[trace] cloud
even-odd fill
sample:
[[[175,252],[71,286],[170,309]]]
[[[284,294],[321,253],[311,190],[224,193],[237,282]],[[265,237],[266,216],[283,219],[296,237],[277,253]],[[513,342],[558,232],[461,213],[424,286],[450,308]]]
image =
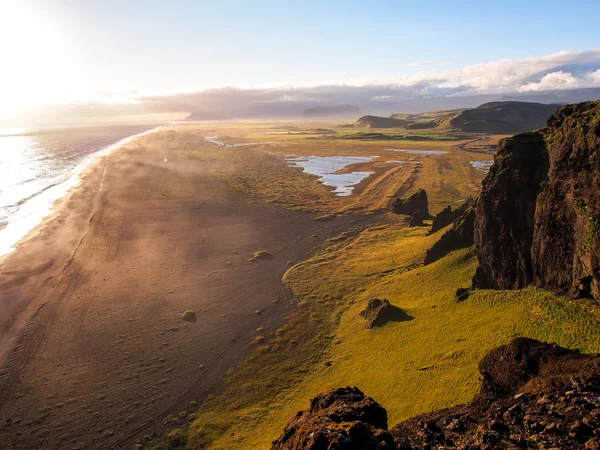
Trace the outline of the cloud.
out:
[[[561,89],[572,88],[576,88],[580,86],[580,81],[573,74],[562,71],[555,72],[552,72],[543,76],[539,82],[530,82],[519,88],[519,92],[534,91],[541,91]]]
[[[413,62],[408,64],[409,67],[413,67],[430,66],[435,66],[448,64],[443,62],[429,61],[422,61],[420,62]]]
[[[131,91],[116,93],[97,93],[92,101],[60,106],[52,116],[100,114],[105,117],[115,114],[194,112],[205,118],[283,118],[300,116],[304,109],[317,105],[350,104],[358,107],[365,113],[379,114],[473,107],[485,102],[507,98],[516,99],[525,98],[550,103],[581,101],[600,94],[593,92],[570,94],[576,88],[600,88],[600,49],[588,51],[564,51],[544,56],[500,60],[439,71],[424,71],[410,75],[384,79],[363,79],[304,86],[282,86],[243,88],[229,86],[152,95]],[[103,102],[97,98],[104,94]]]

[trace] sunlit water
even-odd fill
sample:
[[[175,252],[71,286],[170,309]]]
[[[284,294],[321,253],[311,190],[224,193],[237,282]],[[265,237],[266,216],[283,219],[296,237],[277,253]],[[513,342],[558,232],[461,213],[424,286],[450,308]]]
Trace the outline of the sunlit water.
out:
[[[485,173],[489,172],[489,170],[492,165],[494,161],[492,160],[488,160],[486,161],[470,161],[470,163],[474,168],[482,171]]]
[[[79,182],[79,175],[92,161],[133,137],[153,129],[156,125],[134,126],[94,127],[44,130],[0,129],[0,256],[9,253],[13,250],[16,243],[51,213],[53,203],[64,196],[69,190]]]
[[[419,161],[401,160],[388,160],[387,163],[406,164],[415,164],[419,165],[420,163]]]
[[[396,152],[413,154],[422,155],[438,155],[445,154],[449,153],[447,151],[437,150],[427,150],[405,149],[393,149],[387,148],[389,149],[384,149],[386,150]]]
[[[291,167],[302,167],[305,173],[316,175],[322,177],[318,180],[327,186],[335,187],[334,193],[338,196],[347,196],[351,195],[355,185],[359,183],[373,173],[361,171],[348,173],[335,173],[352,164],[370,162],[375,158],[369,157],[352,157],[346,156],[324,157],[310,156],[308,157],[298,157],[286,158],[286,160]]]

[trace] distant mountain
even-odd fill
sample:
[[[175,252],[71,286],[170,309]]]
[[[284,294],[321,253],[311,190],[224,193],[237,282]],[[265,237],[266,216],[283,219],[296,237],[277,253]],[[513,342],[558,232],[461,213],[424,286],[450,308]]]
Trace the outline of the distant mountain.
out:
[[[545,126],[548,119],[561,106],[556,104],[547,104],[524,102],[509,101],[505,102],[492,102],[483,104],[476,108],[463,111],[453,117],[448,121],[444,124],[450,128],[467,132],[509,134],[516,134],[531,131]]]
[[[361,128],[390,128],[401,127],[405,126],[411,122],[407,120],[369,115],[365,115],[359,119],[354,123],[354,127]]]
[[[587,88],[583,89],[561,90],[539,92],[537,93],[528,93],[512,94],[506,95],[500,98],[499,101],[521,101],[554,104],[563,104],[578,103],[593,100],[600,99],[600,88]]]
[[[347,104],[340,105],[324,105],[316,106],[303,110],[303,117],[316,118],[341,117],[355,117],[360,116],[361,110],[357,107]]]

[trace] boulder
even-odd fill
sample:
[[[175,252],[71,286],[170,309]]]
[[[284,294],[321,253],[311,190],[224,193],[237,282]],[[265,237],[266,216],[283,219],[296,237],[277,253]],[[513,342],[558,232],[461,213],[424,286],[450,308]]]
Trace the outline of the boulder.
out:
[[[312,399],[308,410],[298,412],[287,424],[283,434],[272,445],[272,450],[391,450],[396,448],[392,437],[387,430],[387,413],[385,409],[371,398],[366,396],[357,387],[348,387],[331,390]]]
[[[388,322],[393,321],[406,321],[414,319],[401,309],[389,303],[388,299],[370,299],[367,306],[360,314],[361,316],[367,320],[367,324],[364,326],[368,329],[379,326],[382,326]]]
[[[392,203],[392,211],[397,214],[403,214],[410,215],[412,220],[425,220],[430,218],[428,206],[428,200],[426,191],[420,188],[419,190],[406,199],[396,198]]]

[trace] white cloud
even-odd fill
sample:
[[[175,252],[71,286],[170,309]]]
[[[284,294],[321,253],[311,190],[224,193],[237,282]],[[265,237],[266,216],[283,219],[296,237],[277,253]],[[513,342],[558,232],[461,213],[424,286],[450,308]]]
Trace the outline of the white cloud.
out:
[[[542,91],[560,89],[577,88],[582,86],[584,80],[579,80],[570,73],[562,71],[555,72],[552,72],[542,77],[539,82],[530,82],[518,89],[522,92],[531,91]]]
[[[429,61],[421,61],[419,62],[413,62],[408,64],[409,67],[414,67],[429,66],[434,66],[443,65],[447,64],[443,62]]]
[[[505,95],[514,98],[528,94],[537,96],[536,101],[558,102],[583,101],[581,96],[567,96],[570,89],[600,87],[600,49],[588,51],[564,51],[549,55],[516,59],[505,59],[441,71],[424,71],[406,76],[383,79],[352,79],[315,85],[291,86],[223,87],[156,94],[146,94],[137,92],[97,93],[87,101],[64,105],[59,108],[62,114],[104,114],[132,114],[135,110],[145,113],[200,112],[204,115],[226,118],[265,117],[297,117],[306,108],[322,104],[351,104],[369,113],[414,112],[437,109],[472,107],[485,102],[501,99]]]

